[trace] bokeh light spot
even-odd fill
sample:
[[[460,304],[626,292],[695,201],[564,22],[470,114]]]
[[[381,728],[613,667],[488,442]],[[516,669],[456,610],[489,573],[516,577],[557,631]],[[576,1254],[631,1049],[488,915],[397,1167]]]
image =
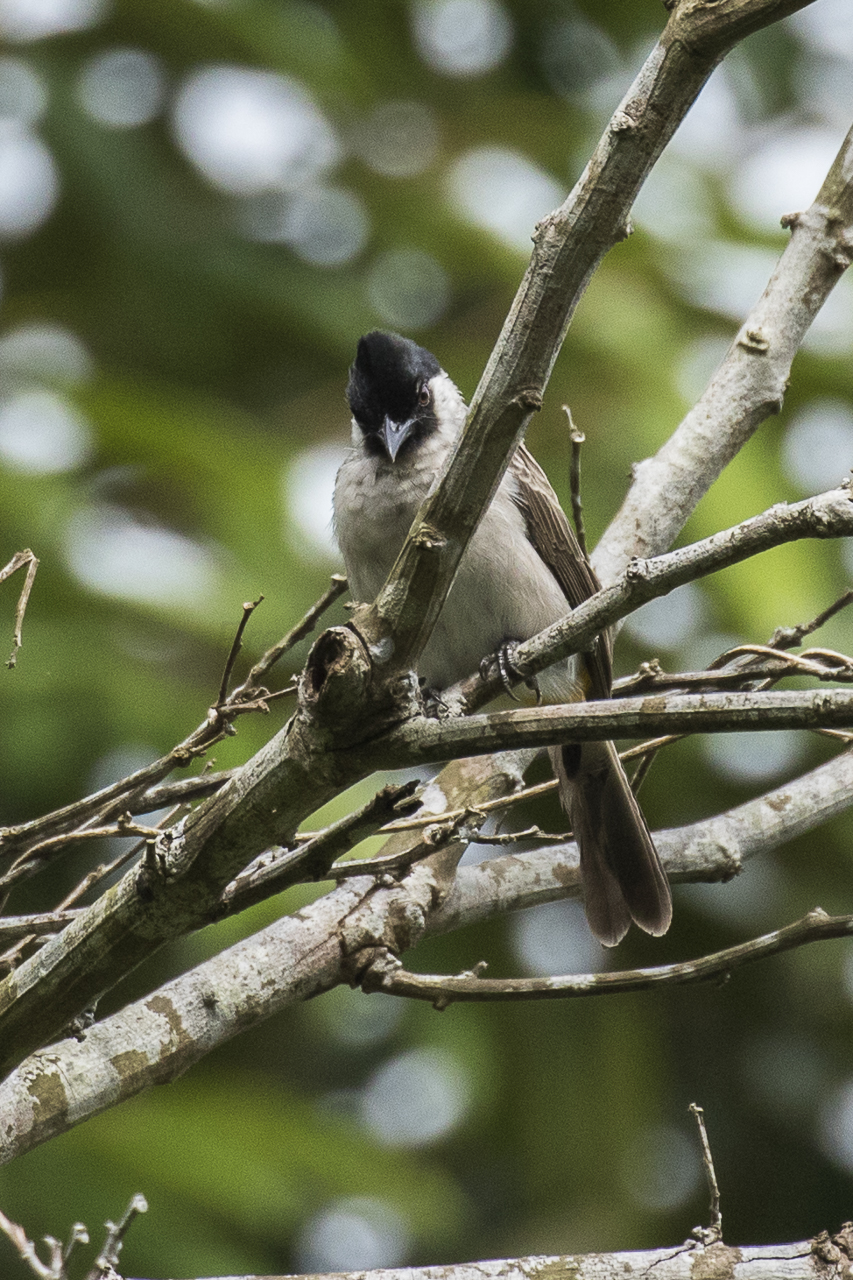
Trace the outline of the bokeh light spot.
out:
[[[670,652],[680,648],[703,624],[707,616],[707,603],[701,587],[694,583],[687,583],[667,595],[650,601],[628,617],[625,622],[625,629],[638,644],[652,650],[662,649]]]
[[[0,236],[15,238],[29,234],[44,222],[53,210],[58,194],[59,183],[57,171],[51,154],[46,145],[26,128],[14,122],[0,121]]]
[[[377,1069],[367,1082],[362,1095],[361,1110],[363,1122],[377,1140],[388,1146],[417,1147],[437,1141],[454,1130],[463,1120],[471,1105],[471,1087],[469,1078],[460,1061],[449,1053],[436,1049],[415,1049],[394,1057]]]
[[[162,107],[165,91],[165,76],[160,59],[143,50],[130,48],[106,50],[90,58],[84,66],[78,82],[78,94],[83,107],[91,117],[107,127],[130,128],[144,124],[156,117]]]
[[[845,401],[833,399],[820,399],[807,404],[792,420],[785,434],[782,450],[783,463],[787,477],[805,493],[819,492],[839,485],[843,479],[848,478],[853,467],[853,406]]]
[[[67,328],[50,323],[34,322],[21,325],[7,332],[0,340],[0,374],[6,384],[10,380],[30,380],[34,378],[66,385],[81,383],[93,375],[94,367],[89,352],[79,338]]]
[[[675,287],[694,304],[741,322],[762,295],[778,261],[778,255],[771,250],[732,242],[712,241],[691,247],[689,255],[672,250],[668,263],[664,262]]]
[[[117,507],[92,505],[77,512],[68,525],[65,548],[68,565],[79,581],[92,590],[113,597],[160,605],[200,606],[208,602],[219,585],[220,574],[217,559],[210,549],[175,531],[151,524],[144,524],[128,512]]]
[[[57,473],[73,469],[85,462],[91,452],[91,433],[87,423],[74,407],[61,395],[46,389],[25,389],[0,400],[0,457],[10,469],[24,473],[37,474]]]
[[[320,1273],[385,1268],[397,1265],[404,1260],[410,1249],[410,1234],[405,1220],[399,1212],[384,1201],[367,1197],[349,1197],[335,1200],[309,1221],[301,1234],[297,1248],[297,1258],[300,1270],[307,1273]]]
[[[843,136],[825,129],[813,128],[789,129],[749,156],[743,158],[732,172],[730,187],[733,203],[740,212],[755,225],[765,230],[778,230],[781,216],[808,208],[814,200],[836,155]]]
[[[670,1125],[649,1125],[637,1134],[622,1157],[622,1179],[626,1192],[642,1208],[661,1213],[672,1211],[687,1202],[698,1189],[701,1178],[701,1167],[697,1147],[682,1130]]]
[[[107,13],[107,0],[0,0],[0,33],[13,41],[24,42],[88,28],[97,24]]]
[[[767,783],[793,770],[804,757],[807,738],[805,732],[777,731],[711,734],[701,738],[703,754],[717,775],[733,782],[748,783]]]
[[[290,196],[281,197],[277,234],[261,236],[257,238],[289,244],[299,256],[315,265],[337,266],[353,259],[363,250],[370,233],[370,219],[365,205],[359,196],[343,188],[318,186],[305,189]]]
[[[23,59],[11,57],[0,57],[0,122],[13,120],[23,124],[33,125],[43,116],[48,103],[48,94],[46,86],[40,75]]]
[[[207,67],[188,78],[178,96],[174,111],[174,125],[177,139],[184,151],[210,181],[235,194],[249,194],[271,189],[294,189],[315,179],[339,160],[340,147],[333,129],[303,84],[287,76],[244,68],[220,65]]]
[[[696,338],[686,344],[679,354],[673,369],[676,387],[685,401],[691,406],[700,398],[725,357],[731,345],[731,338],[719,335],[707,334]]]
[[[605,952],[593,937],[586,923],[582,906],[579,901],[560,901],[544,904],[533,909],[516,913],[510,917],[512,945],[520,962],[528,973],[538,976],[593,972],[599,971],[604,966]]]
[[[443,267],[430,253],[412,248],[389,251],[378,256],[370,268],[367,284],[368,297],[371,305],[383,322],[397,329],[412,331],[428,327],[436,323],[448,308],[451,298],[451,280]]]
[[[814,318],[810,327],[806,333],[802,345],[804,349],[829,358],[853,355],[853,325],[850,320],[853,315],[853,278],[847,273],[839,279]]]
[[[632,216],[636,225],[657,239],[667,242],[683,243],[709,236],[713,230],[713,219],[708,187],[703,176],[693,163],[689,163],[673,152],[665,152],[653,169],[640,191],[632,209]]]
[[[669,148],[679,160],[708,170],[720,172],[728,170],[739,158],[746,132],[735,89],[733,73],[729,65],[723,64],[716,68],[675,133]]]
[[[432,164],[438,151],[439,132],[435,114],[426,104],[413,101],[390,101],[378,104],[359,124],[354,131],[353,143],[356,150],[371,169],[387,177],[410,177],[422,172]]]
[[[336,474],[346,455],[346,450],[342,445],[322,444],[303,451],[289,464],[282,477],[282,495],[286,522],[294,524],[301,535],[295,547],[299,553],[308,559],[339,560],[340,556],[332,529],[333,494]],[[290,528],[286,527],[284,536],[290,540]]]
[[[530,159],[520,152],[501,147],[485,146],[472,149],[458,158],[451,168],[448,177],[448,187],[450,198],[462,215],[475,224],[488,230],[514,249],[529,250],[532,236],[537,222],[562,202],[563,194],[557,182]]]
[[[837,1087],[825,1100],[820,1110],[819,1134],[822,1147],[828,1156],[838,1165],[853,1174],[853,1078],[849,1078],[844,1084]]]
[[[822,0],[820,5],[805,9],[791,16],[788,22],[804,42],[820,52],[853,60],[853,9],[848,0]]]
[[[511,21],[504,7],[495,0],[421,0],[413,6],[412,21],[415,46],[422,59],[434,70],[441,74],[458,77],[471,77],[481,75],[497,67],[506,57],[511,47],[513,34]]]

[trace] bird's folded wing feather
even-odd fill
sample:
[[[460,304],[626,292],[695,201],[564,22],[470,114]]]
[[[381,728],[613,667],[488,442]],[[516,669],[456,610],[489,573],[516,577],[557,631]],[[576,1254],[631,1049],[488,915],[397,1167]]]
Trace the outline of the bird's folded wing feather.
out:
[[[516,452],[509,467],[516,484],[513,499],[525,518],[528,537],[556,579],[566,597],[568,608],[573,609],[600,589],[600,584],[589,562],[582,552],[572,528],[546,475],[523,443]],[[587,695],[595,699],[609,698],[611,694],[612,674],[611,641],[605,633],[596,640],[593,650],[583,655],[591,685]]]

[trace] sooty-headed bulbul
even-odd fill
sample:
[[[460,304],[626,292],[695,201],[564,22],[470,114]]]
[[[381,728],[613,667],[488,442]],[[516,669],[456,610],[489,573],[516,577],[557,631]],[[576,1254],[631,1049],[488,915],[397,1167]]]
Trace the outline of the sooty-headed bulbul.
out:
[[[370,602],[381,589],[423,500],[434,487],[465,423],[467,411],[463,396],[432,354],[400,335],[375,331],[360,338],[346,391],[352,414],[352,448],[336,476],[333,522],[355,601]],[[428,687],[439,690],[476,671],[482,659],[510,643],[529,638],[562,617],[600,587],[543,471],[522,443],[518,449],[467,548],[418,668]],[[672,915],[670,890],[646,823],[612,742],[584,742],[549,748],[562,802],[579,846],[586,914],[592,932],[606,946],[622,940],[632,920],[653,936],[665,933]],[[549,703],[608,698],[611,692],[611,642],[603,635],[588,654],[555,664],[539,677],[540,693]]]

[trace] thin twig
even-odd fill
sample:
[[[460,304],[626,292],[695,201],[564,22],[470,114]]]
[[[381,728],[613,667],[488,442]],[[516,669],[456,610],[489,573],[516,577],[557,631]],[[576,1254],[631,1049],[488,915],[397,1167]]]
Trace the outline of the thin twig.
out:
[[[201,799],[215,793],[238,771],[234,769],[206,772],[197,776],[163,784],[150,788],[136,798],[129,807],[129,812],[136,814],[150,812],[173,805],[177,802]]]
[[[61,1280],[61,1271],[57,1272],[53,1265],[44,1264],[38,1257],[34,1243],[27,1236],[23,1228],[6,1217],[0,1209],[0,1228],[17,1250],[24,1263],[42,1280]]]
[[[86,1280],[102,1280],[113,1275],[119,1259],[125,1236],[134,1219],[148,1210],[148,1204],[143,1194],[137,1193],[132,1198],[123,1216],[117,1224],[110,1222],[106,1223],[107,1235],[104,1245],[95,1263],[86,1276]]]
[[[26,565],[27,569],[25,580],[20,593],[16,609],[12,652],[6,663],[7,668],[12,669],[16,666],[17,652],[22,646],[22,628],[24,617],[39,564],[39,560],[29,548],[16,553],[12,558],[0,571],[0,584]]]
[[[24,930],[18,929],[11,934],[15,944],[0,955],[0,968],[9,970],[16,967],[23,952],[45,932],[58,932],[75,917],[67,911],[96,885],[136,857],[152,840],[175,822],[184,807],[178,804],[162,817],[156,828],[143,827],[130,821],[128,816],[113,829],[88,828],[55,838],[62,841],[108,835],[119,837],[141,833],[144,838],[121,852],[110,862],[99,866],[86,874],[80,882],[62,899],[45,919],[58,921],[54,929]],[[8,935],[4,928],[5,922],[0,917],[0,939]],[[6,885],[14,872],[14,868],[0,881],[0,885]],[[29,874],[32,868],[27,860],[22,867],[22,874]],[[31,850],[26,859],[33,855]]]
[[[242,615],[233,640],[223,672],[216,704],[218,706],[225,704],[227,696],[228,686],[232,671],[242,647],[242,638],[249,619],[265,597],[261,594],[257,600],[243,603],[242,608]]]
[[[853,603],[853,588],[844,593],[829,607],[814,618],[811,622],[790,628],[778,628],[770,642],[771,647],[779,651],[799,646],[805,637],[812,634],[843,609]]]
[[[707,1247],[722,1240],[723,1236],[720,1196],[712,1155],[705,1124],[703,1108],[695,1103],[690,1103],[688,1109],[696,1120],[702,1147],[702,1159],[710,1195],[710,1204],[711,1222],[707,1228],[696,1226],[690,1234]]]
[[[715,689],[738,689],[761,683],[762,687],[767,687],[787,677],[807,675],[822,682],[853,683],[853,658],[827,649],[810,649],[798,655],[773,651],[769,646],[744,644],[728,651],[714,662],[732,663],[719,668],[712,664],[703,671],[669,673],[663,670],[657,660],[643,663],[636,673],[614,682],[614,692],[620,694],[636,694],[652,690],[674,691],[680,689],[699,692]],[[742,661],[736,665],[737,658],[752,657],[748,664]],[[763,662],[754,661],[761,656],[767,659]]]
[[[387,820],[389,813],[420,803],[412,794],[419,783],[414,779],[400,785],[386,785],[361,808],[326,828],[296,850],[267,851],[247,867],[227,888],[222,898],[223,914],[233,914],[297,883],[310,882],[326,878],[334,861],[368,835],[375,833]]]
[[[652,748],[648,748],[641,756],[639,765],[631,777],[630,783],[634,794],[638,794],[658,754],[660,746]],[[668,741],[678,741],[678,735],[672,735]]]
[[[410,818],[400,819],[387,823],[381,830],[382,835],[421,829],[430,825],[457,822],[463,819],[474,821],[482,818],[489,813],[522,801],[538,798],[557,789],[558,784],[554,779],[522,789],[509,795],[480,803],[476,807],[444,811],[438,814],[425,812]]]
[[[246,681],[238,687],[219,705],[212,706],[204,721],[183,741],[162,758],[92,795],[32,821],[15,827],[0,828],[0,856],[12,859],[22,846],[27,848],[41,837],[60,833],[76,828],[97,814],[107,821],[116,807],[133,810],[137,801],[175,768],[184,766],[205,752],[228,732],[231,718],[250,710],[266,710],[266,702],[290,692],[290,688],[271,694],[261,689],[260,681],[283,654],[312,629],[319,617],[346,588],[346,578],[333,574],[332,586],[287,635],[267,652],[252,669]],[[261,692],[262,696],[252,703],[248,700]]]
[[[697,959],[658,967],[626,971],[538,978],[486,979],[480,976],[485,965],[455,976],[416,974],[405,970],[387,950],[378,948],[361,981],[362,988],[427,1001],[442,1009],[452,1002],[558,999],[646,990],[659,986],[688,984],[711,980],[727,980],[733,970],[747,963],[820,940],[853,935],[853,915],[831,917],[817,907],[800,920],[775,932]]]
[[[232,692],[232,698],[238,697],[246,691],[260,687],[271,669],[279,660],[286,653],[314,629],[319,619],[346,590],[348,585],[347,580],[343,575],[333,574],[329,588],[294,627],[275,645],[269,649],[252,668],[245,682]]]
[[[30,877],[50,861],[50,856],[58,850],[92,839],[139,835],[148,840],[155,838],[161,831],[160,827],[154,828],[133,822],[128,815],[123,815],[125,819],[113,824],[101,826],[85,826],[53,836],[37,842],[20,855],[5,874],[0,879],[0,889],[7,890],[19,881]],[[122,862],[128,858],[123,855]]]
[[[460,838],[474,844],[482,844],[500,846],[510,845],[522,842],[551,844],[567,842],[572,839],[572,832],[556,833],[543,832],[538,826],[534,825],[526,829],[504,833],[482,834],[478,831],[470,832],[460,831]]]
[[[327,878],[338,883],[364,875],[379,877],[386,875],[392,876],[414,864],[428,853],[435,850],[425,838],[420,842],[398,852],[373,858],[359,859],[337,863],[328,870]]]
[[[569,405],[562,405],[563,410],[567,417],[570,435],[571,448],[570,481],[571,509],[579,546],[584,557],[588,556],[583,515],[581,492],[581,448],[585,441],[585,436],[575,426]]]

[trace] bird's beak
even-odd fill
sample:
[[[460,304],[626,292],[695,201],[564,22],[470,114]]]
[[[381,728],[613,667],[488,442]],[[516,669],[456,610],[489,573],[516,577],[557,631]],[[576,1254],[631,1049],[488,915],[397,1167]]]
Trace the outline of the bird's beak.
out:
[[[395,422],[386,414],[381,430],[380,435],[390,459],[393,463],[401,447],[411,433],[416,421],[415,417],[400,423]]]

